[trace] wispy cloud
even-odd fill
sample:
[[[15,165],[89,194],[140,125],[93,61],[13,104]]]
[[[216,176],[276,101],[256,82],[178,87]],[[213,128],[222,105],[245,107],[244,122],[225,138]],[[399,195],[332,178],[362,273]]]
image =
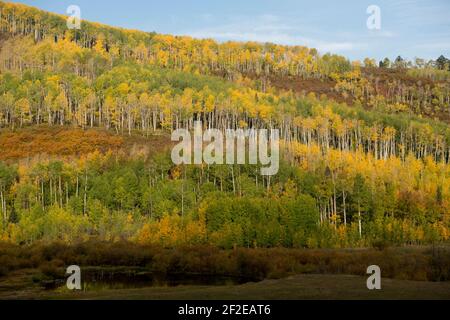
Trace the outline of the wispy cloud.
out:
[[[228,23],[192,30],[187,30],[183,33],[198,38],[211,38],[220,41],[229,41],[227,40],[241,41],[270,42],[285,45],[299,45],[313,47],[324,53],[327,52],[345,52],[363,48],[367,44],[349,41],[340,41],[336,39],[330,40],[320,37],[308,35],[307,37],[304,33],[312,31],[296,22],[270,14],[265,14],[255,17],[239,17],[230,18]]]
[[[434,42],[428,42],[415,45],[414,48],[424,50],[450,50],[450,42],[443,42],[438,41]]]

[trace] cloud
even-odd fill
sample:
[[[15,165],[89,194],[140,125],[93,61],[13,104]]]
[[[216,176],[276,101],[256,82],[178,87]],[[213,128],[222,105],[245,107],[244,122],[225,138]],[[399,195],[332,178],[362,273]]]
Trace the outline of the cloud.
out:
[[[442,42],[439,41],[435,42],[431,42],[419,44],[415,45],[414,47],[418,49],[431,50],[450,50],[450,42]]]
[[[316,48],[321,52],[329,52],[334,53],[350,51],[358,50],[363,48],[367,46],[366,45],[361,43],[345,42],[329,42],[317,41],[316,39],[317,45],[314,47]]]
[[[303,26],[297,22],[290,21],[271,14],[265,14],[255,17],[238,17],[230,18],[228,22],[221,25],[216,25],[193,30],[188,30],[181,33],[197,38],[211,38],[221,42],[230,40],[237,41],[252,41],[264,43],[269,42],[284,45],[300,45],[318,49],[322,53],[329,52],[338,53],[352,51],[366,47],[366,44],[353,42],[348,40],[340,41],[335,39],[330,41],[325,38],[312,35],[304,36],[305,32],[312,33],[309,27]]]
[[[377,31],[371,32],[371,35],[376,37],[385,38],[392,38],[397,36],[397,34],[391,31],[387,30],[381,30]]]

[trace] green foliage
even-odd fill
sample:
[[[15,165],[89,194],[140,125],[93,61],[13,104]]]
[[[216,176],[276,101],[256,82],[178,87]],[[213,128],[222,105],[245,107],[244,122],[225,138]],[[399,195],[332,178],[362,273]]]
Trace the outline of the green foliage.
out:
[[[387,180],[381,185],[371,184],[361,172],[334,186],[334,176],[342,174],[329,167],[313,171],[293,167],[282,161],[279,175],[270,179],[260,176],[254,166],[245,166],[232,170],[227,166],[196,166],[183,168],[167,164],[165,152],[146,161],[139,158],[115,157],[96,153],[80,163],[65,161],[41,162],[29,167],[21,167],[19,175],[16,168],[0,163],[3,204],[5,215],[2,223],[3,238],[18,243],[33,243],[37,241],[62,241],[71,242],[93,238],[108,240],[126,239],[143,243],[158,243],[170,247],[185,244],[213,244],[223,248],[246,247],[341,247],[369,245],[383,242],[392,244],[427,243],[449,239],[448,219],[443,210],[447,203],[443,198],[447,191],[439,187],[434,195],[428,197],[420,191],[407,191]],[[335,208],[329,204],[335,195],[341,206]],[[342,220],[343,209],[346,213],[346,223]],[[424,176],[427,180],[433,176]]]

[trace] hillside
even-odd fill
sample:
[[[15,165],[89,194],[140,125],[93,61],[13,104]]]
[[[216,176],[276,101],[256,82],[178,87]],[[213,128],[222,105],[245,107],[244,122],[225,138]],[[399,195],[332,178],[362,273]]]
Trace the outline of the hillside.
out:
[[[2,57],[4,69],[33,69],[39,65],[39,70],[65,71],[70,70],[78,75],[92,79],[114,65],[114,61],[125,60],[171,69],[217,75],[228,79],[247,78],[256,80],[255,86],[265,91],[272,85],[276,88],[291,89],[297,92],[324,94],[335,99],[352,103],[358,101],[368,108],[375,108],[380,104],[388,110],[394,105],[399,104],[406,105],[403,109],[394,108],[394,112],[409,112],[444,120],[448,122],[450,111],[448,107],[450,101],[448,72],[428,67],[408,67],[406,61],[400,60],[378,68],[375,61],[368,59],[364,62],[365,68],[361,68],[362,63],[349,61],[343,57],[329,54],[321,55],[316,50],[300,46],[291,47],[269,44],[229,42],[220,44],[211,40],[204,40],[119,29],[95,23],[83,21],[83,29],[75,31],[66,29],[65,17],[43,12],[23,5],[2,4],[3,17],[0,38],[9,39],[3,43]],[[41,57],[41,61],[36,61],[36,53]],[[63,52],[63,48],[70,49],[71,53]],[[55,54],[46,53],[50,48]],[[26,42],[33,39],[33,44]]]
[[[342,56],[306,47],[252,42],[223,42],[123,29],[83,20],[80,30],[67,30],[66,17],[19,4],[0,2],[0,299],[123,299],[194,299],[217,298],[233,299],[386,298],[449,298],[450,250],[450,61],[443,56],[435,60],[376,60],[352,61]],[[252,151],[262,158],[265,145],[249,150],[248,157],[233,164],[204,163],[178,165],[172,154],[175,144],[170,137],[178,128],[192,132],[197,122],[221,136],[228,130],[278,130],[280,137],[280,160],[271,146],[270,156],[278,170],[275,175],[263,175],[263,161],[249,165]],[[66,268],[71,265],[82,266],[83,292],[68,292],[65,286]],[[382,271],[383,291],[368,291],[365,280],[368,265],[378,265]],[[216,157],[223,144],[204,136],[203,142]]]
[[[334,54],[319,54],[317,50],[300,46],[284,46],[267,43],[219,42],[121,29],[84,21],[81,30],[67,30],[64,17],[22,5],[0,2],[0,147],[1,235],[4,240],[23,244],[38,241],[82,241],[92,238],[108,241],[122,240],[168,246],[209,244],[222,248],[245,247],[298,247],[321,248],[422,244],[447,241],[450,236],[450,183],[449,72],[432,66],[420,67],[399,59],[392,63],[384,61],[379,68],[370,58],[360,64]],[[273,177],[261,176],[256,165],[175,166],[170,158],[168,135],[175,129],[192,129],[196,120],[201,120],[205,128],[228,129],[279,129],[283,144],[279,174]]]

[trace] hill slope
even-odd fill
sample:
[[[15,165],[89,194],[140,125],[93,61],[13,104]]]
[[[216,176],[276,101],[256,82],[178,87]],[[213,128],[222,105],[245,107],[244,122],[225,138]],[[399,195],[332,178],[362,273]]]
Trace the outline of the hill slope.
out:
[[[0,137],[0,146],[4,147],[0,165],[1,238],[16,243],[62,240],[68,242],[93,238],[109,241],[124,240],[168,246],[208,244],[223,248],[244,247],[355,247],[391,244],[425,244],[448,240],[450,236],[450,129],[445,117],[449,100],[447,71],[410,68],[399,59],[392,68],[363,67],[337,55],[320,55],[316,50],[298,46],[231,42],[225,43],[126,30],[85,22],[80,30],[67,30],[64,17],[20,5],[1,3],[0,29],[3,39],[0,49],[0,127],[5,128]],[[283,144],[279,173],[275,177],[261,176],[259,166],[176,166],[170,159],[168,134],[175,129],[191,129],[198,119],[207,127],[220,129],[279,129]]]

